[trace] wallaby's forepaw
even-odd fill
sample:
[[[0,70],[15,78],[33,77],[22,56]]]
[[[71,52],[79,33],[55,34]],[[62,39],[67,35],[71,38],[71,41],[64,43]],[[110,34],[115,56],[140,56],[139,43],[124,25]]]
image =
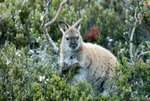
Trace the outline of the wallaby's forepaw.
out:
[[[61,72],[61,76],[62,76],[66,75],[66,71],[67,73],[66,69],[63,69]]]

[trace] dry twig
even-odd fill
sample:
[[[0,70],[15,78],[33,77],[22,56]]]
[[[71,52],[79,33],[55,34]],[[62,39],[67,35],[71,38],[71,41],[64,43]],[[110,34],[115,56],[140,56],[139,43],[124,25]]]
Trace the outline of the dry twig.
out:
[[[147,55],[146,54],[150,53],[150,51],[147,51],[143,52],[139,55],[137,56],[138,60],[141,56]]]
[[[57,55],[58,53],[59,55],[59,49],[49,35],[49,34],[46,28],[51,25],[55,23],[60,15],[61,12],[66,2],[67,4],[68,0],[63,0],[60,5],[56,15],[52,20],[45,24],[45,21],[47,17],[48,13],[48,6],[51,1],[52,0],[49,0],[47,4],[45,6],[45,14],[43,19],[42,26],[43,32],[46,38],[49,43],[53,48]]]
[[[135,56],[133,54],[133,38],[136,27],[137,23],[137,15],[139,6],[141,6],[144,0],[140,1],[142,2],[138,2],[138,4],[136,8],[135,9],[134,18],[135,22],[134,22],[132,30],[130,36],[130,40],[129,44],[130,44],[129,48],[130,54],[131,62],[134,62],[135,58],[134,60]]]
[[[51,21],[45,24],[45,26],[46,28],[56,22],[56,21],[60,15],[61,12],[66,2],[67,4],[68,0],[63,0],[63,1],[60,5],[56,15]]]

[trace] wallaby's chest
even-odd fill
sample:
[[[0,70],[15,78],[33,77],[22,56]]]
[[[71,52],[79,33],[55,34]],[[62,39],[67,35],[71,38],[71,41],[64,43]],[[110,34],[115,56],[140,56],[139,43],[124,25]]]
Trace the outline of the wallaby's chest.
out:
[[[81,81],[87,81],[88,76],[89,72],[89,69],[87,68],[80,68],[78,72],[74,77],[74,79],[76,82]]]
[[[78,62],[79,62],[78,59],[78,58],[77,54],[69,51],[67,51],[66,53],[65,51],[64,61],[66,65],[69,65],[74,64]]]

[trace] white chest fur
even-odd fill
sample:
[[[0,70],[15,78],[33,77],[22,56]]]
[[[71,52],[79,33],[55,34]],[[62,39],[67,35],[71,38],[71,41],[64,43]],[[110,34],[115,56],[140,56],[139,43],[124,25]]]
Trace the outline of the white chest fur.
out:
[[[66,51],[66,53],[64,59],[65,64],[69,65],[77,63],[78,61],[76,56],[75,53],[74,53],[70,51]]]
[[[76,82],[83,81],[87,81],[88,72],[89,72],[87,68],[86,69],[84,68],[80,68],[78,74],[77,73],[74,77],[74,79]]]

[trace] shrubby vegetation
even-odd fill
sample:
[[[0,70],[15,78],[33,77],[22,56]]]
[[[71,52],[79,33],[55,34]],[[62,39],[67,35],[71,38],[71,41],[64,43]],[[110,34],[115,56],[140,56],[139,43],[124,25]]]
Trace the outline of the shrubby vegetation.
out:
[[[32,57],[26,56],[25,51],[27,51],[23,49],[19,50],[16,50],[16,48],[14,44],[7,44],[7,42],[1,50],[0,55],[1,55],[0,60],[0,77],[1,75],[0,82],[0,100],[5,100],[3,101],[10,100],[38,100],[42,101],[47,100],[47,101],[52,100],[62,101],[63,100],[70,101],[74,100],[76,101],[80,99],[82,101],[88,100],[92,100],[92,89],[90,85],[85,82],[80,82],[77,84],[73,86],[71,84],[67,83],[67,77],[63,78],[59,76],[60,74],[56,72],[51,62],[46,63],[42,63],[46,60],[40,60],[39,62],[39,57],[41,54],[40,55],[36,55],[36,54]],[[42,56],[48,56],[47,52],[44,53],[46,54]],[[43,52],[41,50],[39,53]],[[31,54],[29,53],[27,52],[27,54]]]
[[[76,21],[82,17],[84,20],[82,24],[81,31],[84,41],[88,41],[99,44],[105,47],[113,52],[118,58],[120,65],[117,69],[112,83],[116,85],[114,88],[114,93],[107,96],[100,95],[96,97],[93,97],[91,84],[90,85],[85,82],[80,82],[77,84],[73,84],[69,82],[70,78],[71,78],[69,74],[65,77],[60,77],[60,73],[59,58],[52,50],[52,49],[44,39],[42,30],[41,25],[44,14],[43,0],[2,0],[0,3],[0,15],[0,76],[0,100],[49,100],[86,101],[92,101],[94,98],[96,101],[107,100],[111,101],[116,100],[122,101],[123,100],[150,100],[150,53],[144,56],[140,56],[135,62],[131,64],[129,51],[130,35],[135,21],[134,16],[134,9],[137,5],[136,0],[130,0],[129,5],[122,1],[118,0],[73,0],[69,0],[68,6],[65,6],[58,20],[63,20],[71,24],[72,24]],[[138,9],[138,15],[136,29],[134,34],[133,43],[133,52],[136,52],[140,54],[145,51],[150,50],[150,4],[149,0],[144,0],[143,6]],[[52,38],[58,46],[59,46],[62,35],[57,22],[47,29]],[[56,14],[58,7],[62,0],[54,0],[50,3],[49,12],[50,12],[48,17],[46,20],[47,22],[53,18]]]

